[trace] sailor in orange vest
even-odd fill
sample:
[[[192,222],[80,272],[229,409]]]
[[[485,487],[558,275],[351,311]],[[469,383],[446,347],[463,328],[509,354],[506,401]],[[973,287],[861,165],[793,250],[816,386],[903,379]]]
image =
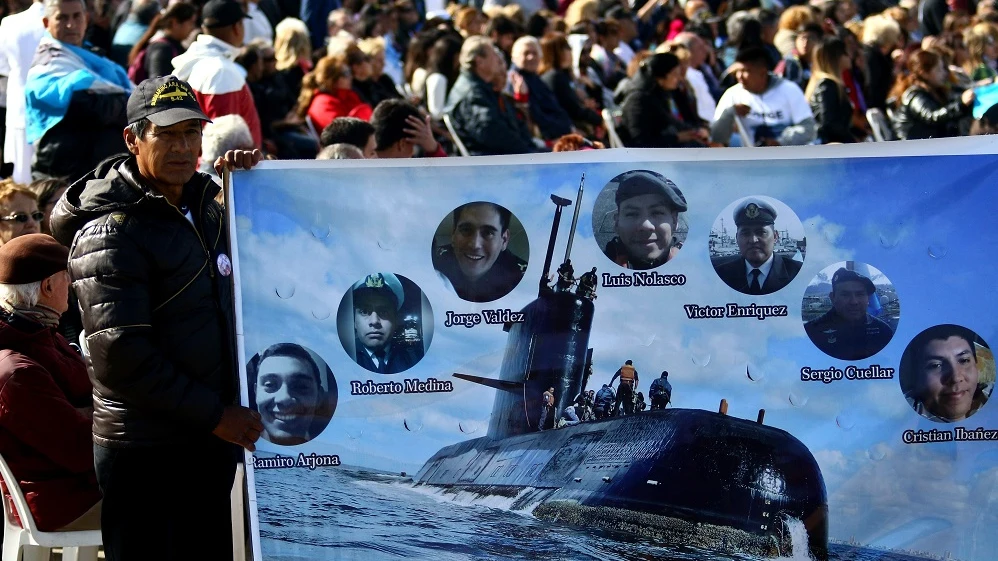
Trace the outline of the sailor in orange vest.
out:
[[[624,413],[628,415],[633,414],[634,408],[633,394],[639,381],[638,373],[633,365],[632,360],[627,360],[623,366],[615,373],[610,383],[611,387],[616,379],[620,377],[621,381],[617,391],[613,414],[615,415],[619,409],[620,404],[623,402],[624,406]]]

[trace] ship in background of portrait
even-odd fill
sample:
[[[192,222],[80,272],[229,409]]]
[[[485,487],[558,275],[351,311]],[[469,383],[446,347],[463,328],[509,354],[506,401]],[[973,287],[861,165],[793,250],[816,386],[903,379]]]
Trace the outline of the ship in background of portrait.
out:
[[[581,423],[570,427],[542,431],[537,427],[543,391],[555,387],[554,418],[586,389],[592,362],[592,349],[588,347],[594,313],[595,272],[581,276],[575,291],[570,255],[583,189],[580,185],[565,257],[552,287],[548,279],[561,212],[573,201],[552,195],[556,209],[538,297],[524,308],[522,322],[505,324],[509,335],[499,380],[458,373],[456,377],[497,389],[487,436],[444,447],[427,461],[414,478],[415,485],[442,487],[448,492],[513,498],[513,510],[532,508],[536,518],[594,528],[632,533],[658,541],[718,551],[768,555],[790,553],[805,542],[813,558],[828,559],[827,498],[821,471],[809,450],[788,432],[762,424],[763,411],[756,422],[730,417],[722,400],[721,412],[685,409],[668,409]]]

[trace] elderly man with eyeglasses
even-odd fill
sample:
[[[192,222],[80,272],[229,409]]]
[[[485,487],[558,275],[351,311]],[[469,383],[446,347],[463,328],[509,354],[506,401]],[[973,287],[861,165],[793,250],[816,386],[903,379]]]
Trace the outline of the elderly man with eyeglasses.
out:
[[[0,181],[0,246],[13,239],[26,234],[39,233],[43,213],[39,210],[37,202],[37,195],[26,187],[10,180]]]

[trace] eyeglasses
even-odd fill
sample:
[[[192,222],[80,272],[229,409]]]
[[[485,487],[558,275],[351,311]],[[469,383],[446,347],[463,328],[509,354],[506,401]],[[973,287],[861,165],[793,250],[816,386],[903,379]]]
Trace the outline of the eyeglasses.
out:
[[[0,221],[14,221],[20,223],[27,223],[31,219],[39,223],[44,218],[44,214],[40,211],[36,211],[30,214],[22,213],[14,214],[1,218]]]

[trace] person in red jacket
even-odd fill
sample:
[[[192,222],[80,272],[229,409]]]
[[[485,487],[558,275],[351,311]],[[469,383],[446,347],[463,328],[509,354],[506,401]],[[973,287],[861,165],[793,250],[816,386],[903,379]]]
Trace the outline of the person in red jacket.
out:
[[[349,67],[342,56],[332,55],[320,60],[313,71],[304,76],[296,114],[303,119],[308,116],[317,131],[321,131],[337,117],[355,117],[366,121],[370,120],[373,110],[371,106],[363,102],[352,88],[352,78]]]
[[[91,431],[91,386],[83,358],[57,331],[60,316],[68,309],[70,279],[67,270],[68,250],[49,235],[36,233],[18,237],[0,247],[0,409],[0,452],[16,478],[38,528],[43,531],[89,530],[100,529],[101,497],[96,480]]]

